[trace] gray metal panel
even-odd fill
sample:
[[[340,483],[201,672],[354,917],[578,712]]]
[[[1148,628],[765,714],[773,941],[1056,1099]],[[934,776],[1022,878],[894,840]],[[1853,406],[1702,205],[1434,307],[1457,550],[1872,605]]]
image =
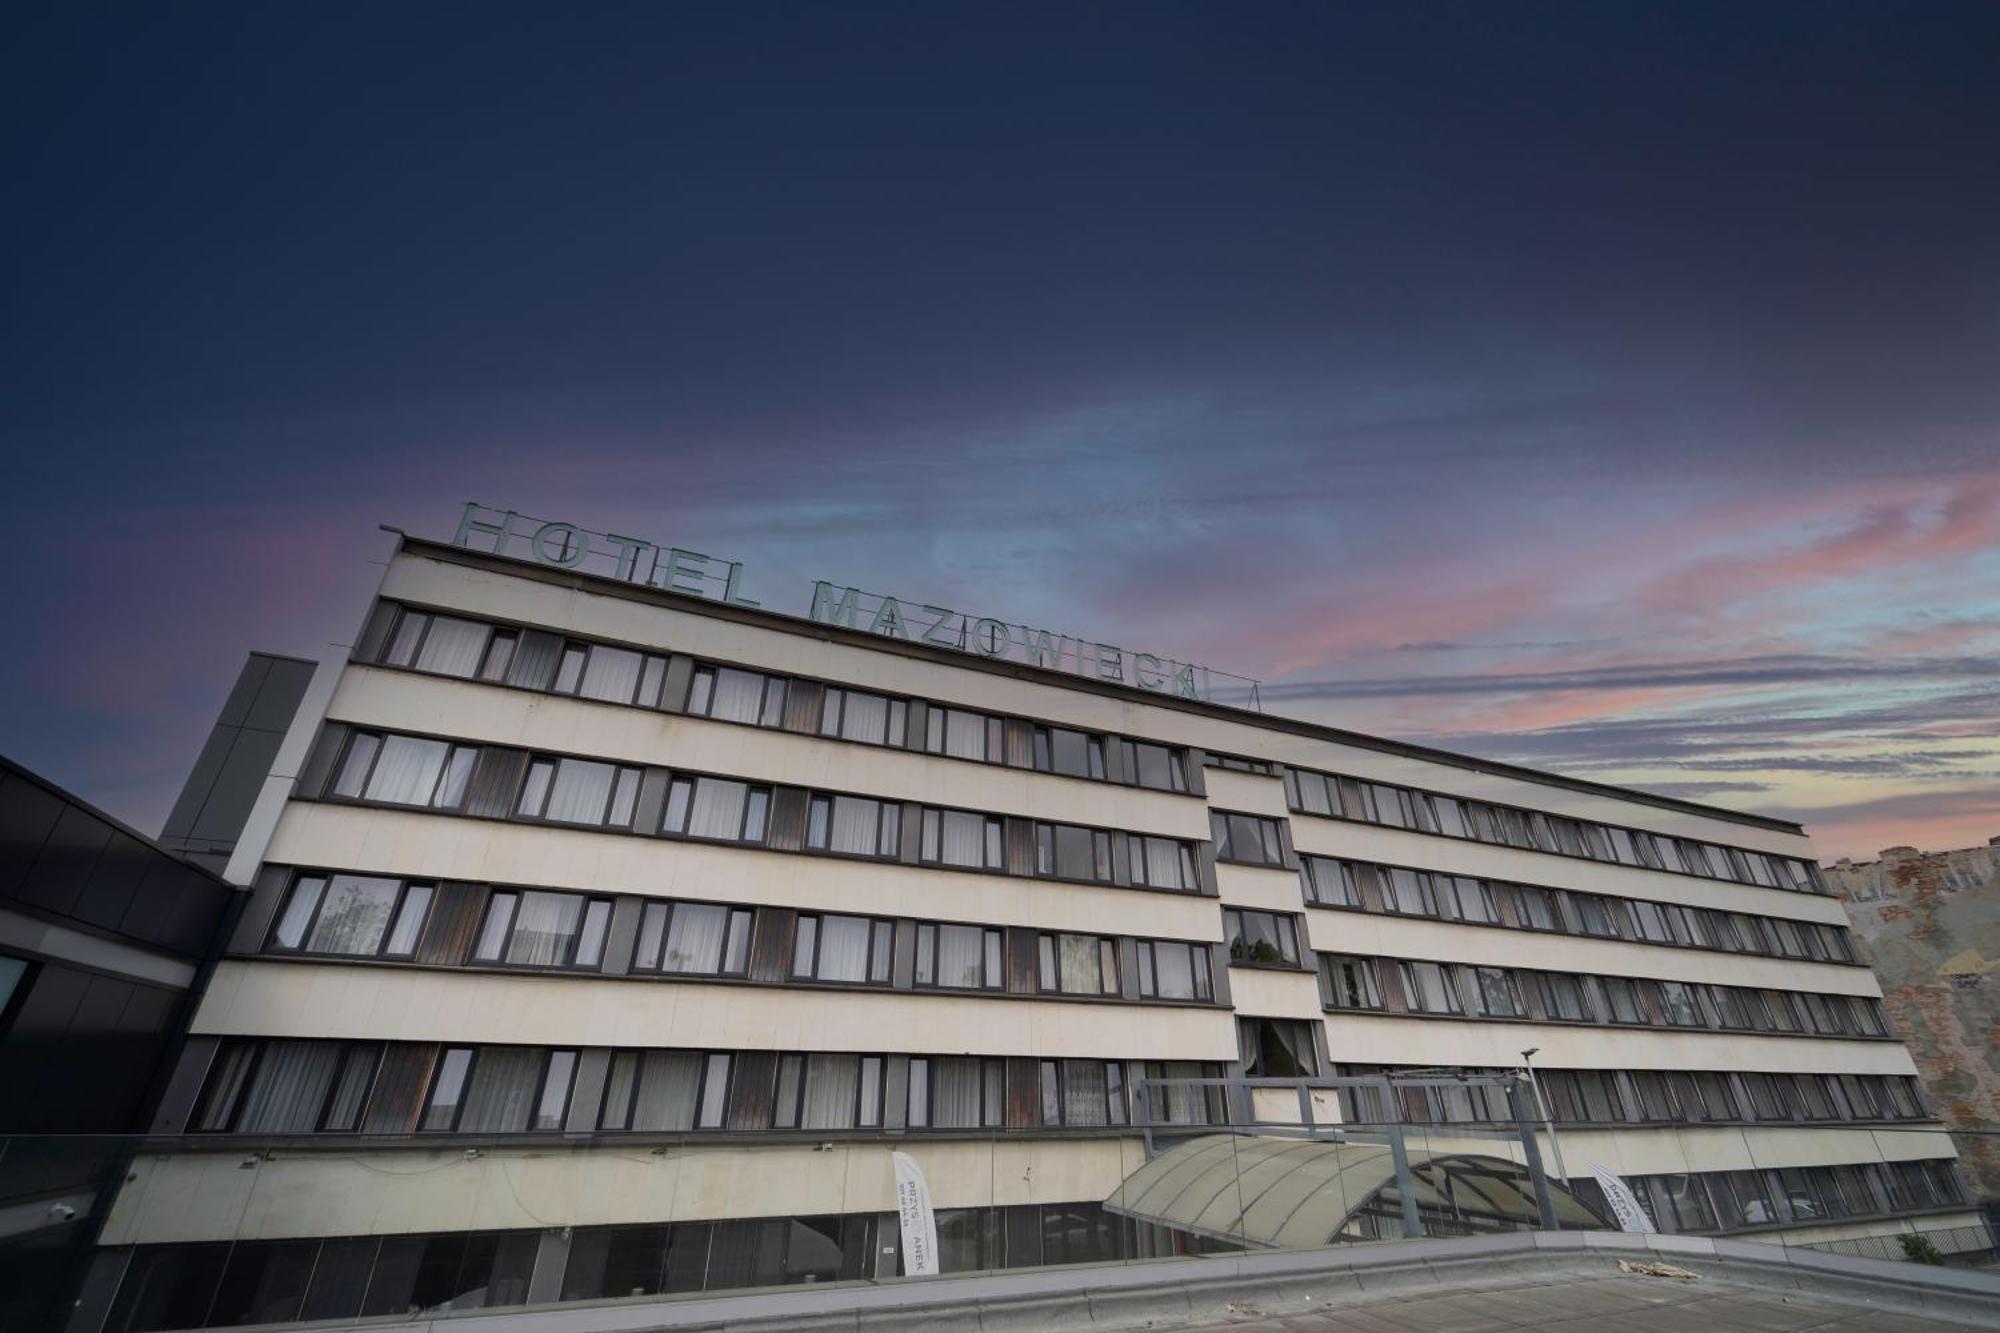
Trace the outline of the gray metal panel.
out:
[[[344,723],[330,722],[323,726],[298,780],[295,794],[301,799],[314,799],[323,795],[330,781],[333,769],[350,730]]]
[[[585,1048],[580,1052],[564,1132],[569,1134],[590,1133],[595,1129],[598,1114],[603,1098],[611,1055],[607,1048]]]
[[[1119,886],[1130,886],[1132,882],[1130,856],[1130,843],[1127,835],[1115,832],[1111,835],[1113,882]]]
[[[606,975],[623,975],[628,972],[633,958],[638,930],[643,912],[644,901],[634,896],[619,896],[614,901],[600,971]]]
[[[1287,868],[1296,871],[1300,869],[1300,862],[1293,840],[1289,819],[1279,819],[1275,821],[1279,833],[1282,863]]]
[[[488,746],[480,749],[473,775],[469,783],[463,809],[467,815],[492,818],[505,818],[510,815],[528,763],[528,754],[524,751]]]
[[[910,1069],[910,1058],[905,1055],[889,1055],[885,1063],[883,1126],[885,1130],[904,1130],[907,1126],[907,1110]]]
[[[1216,850],[1214,842],[1210,840],[1205,840],[1198,844],[1197,869],[1198,890],[1202,895],[1214,897],[1219,896],[1216,867]]]
[[[925,750],[928,727],[927,721],[928,703],[923,700],[911,700],[908,704],[905,736],[903,748],[919,751]]]
[[[262,949],[293,873],[291,868],[283,866],[265,866],[260,870],[228,945],[229,949],[239,952],[254,952]]]
[[[1036,870],[1036,851],[1034,821],[1016,816],[1006,816],[1003,821],[1003,857],[1005,874],[1021,876],[1033,876]]]
[[[781,720],[782,729],[799,734],[814,735],[819,733],[824,697],[823,687],[818,682],[792,679],[788,682]]]
[[[552,685],[564,645],[563,637],[536,630],[524,630],[519,636],[507,679],[507,685],[545,691]]]
[[[371,612],[361,635],[355,646],[353,657],[358,662],[379,663],[388,643],[389,633],[399,609],[396,604],[379,600]]]
[[[1204,752],[1190,748],[1185,754],[1184,761],[1185,775],[1190,794],[1206,797]]]
[[[650,767],[644,770],[635,811],[633,829],[651,835],[659,832],[663,820],[665,803],[671,780],[669,769]]]
[[[316,669],[316,664],[292,658],[269,659],[269,668],[244,724],[247,729],[282,733],[290,726]]]
[[[537,1237],[537,1250],[531,1273],[526,1299],[529,1304],[551,1303],[561,1300],[562,1280],[568,1264],[573,1235],[568,1227],[546,1229]]]
[[[670,655],[665,674],[660,706],[663,710],[676,713],[684,712],[690,687],[694,664],[692,659],[682,654]]]
[[[255,700],[271,667],[271,660],[268,656],[252,653],[245,661],[217,718],[217,725],[235,727],[246,725]]]
[[[913,920],[900,919],[895,922],[895,932],[892,953],[892,987],[899,989],[911,989],[914,983],[914,955],[916,946],[917,926]]]
[[[164,842],[184,839],[190,835],[208,794],[229,756],[237,731],[219,724],[212,728],[161,830],[160,839]]]
[[[1124,783],[1133,780],[1125,776],[1121,741],[1125,738],[1115,735],[1106,735],[1104,742],[1106,780],[1115,783]]]
[[[808,792],[801,787],[773,786],[771,795],[766,845],[775,851],[798,851],[805,847],[809,810]]]
[[[191,1036],[186,1040],[147,1133],[178,1135],[185,1132],[220,1042],[218,1038],[210,1036]]]
[[[122,1282],[134,1251],[131,1247],[97,1249],[91,1257],[90,1266],[74,1302],[63,1333],[100,1333],[107,1321],[115,1295]]]
[[[285,735],[282,731],[243,728],[231,733],[232,742],[187,835],[195,840],[233,843],[240,835],[272,769]]]
[[[1212,993],[1215,1003],[1222,1006],[1230,1006],[1233,1002],[1230,986],[1230,976],[1229,961],[1226,946],[1212,943],[1209,947]]]
[[[1139,977],[1137,943],[1133,937],[1117,937],[1117,948],[1119,964],[1120,993],[1124,999],[1133,1000],[1139,999]]]
[[[898,861],[915,865],[920,861],[922,824],[921,819],[922,807],[914,802],[904,802],[902,806],[902,831],[899,842]]]

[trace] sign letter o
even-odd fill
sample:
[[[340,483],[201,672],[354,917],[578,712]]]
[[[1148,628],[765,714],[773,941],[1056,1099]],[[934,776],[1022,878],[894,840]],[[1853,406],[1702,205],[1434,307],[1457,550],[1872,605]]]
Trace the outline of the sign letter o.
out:
[[[973,650],[985,655],[998,656],[1005,654],[1011,645],[1011,631],[1005,623],[989,618],[981,618],[974,623],[970,637]]]
[[[579,565],[588,549],[587,540],[583,539],[577,526],[569,523],[553,522],[542,525],[535,533],[531,542],[531,548],[537,559],[544,563],[567,567]],[[546,544],[552,536],[557,543],[553,550]]]

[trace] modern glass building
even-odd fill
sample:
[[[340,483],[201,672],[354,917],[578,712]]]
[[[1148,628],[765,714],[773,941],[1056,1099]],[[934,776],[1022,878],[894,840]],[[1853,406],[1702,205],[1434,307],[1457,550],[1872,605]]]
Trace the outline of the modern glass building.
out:
[[[549,559],[403,537],[347,654],[314,677],[227,870],[251,895],[200,1009],[151,1144],[110,1214],[79,1333],[369,1316],[899,1275],[906,1267],[892,1154],[905,1153],[925,1176],[943,1272],[1388,1234],[1403,1214],[1377,1206],[1390,1166],[1340,1127],[1397,1124],[1426,1145],[1413,1154],[1428,1230],[1510,1224],[1528,1193],[1503,1135],[1517,1114],[1489,1077],[1531,1062],[1557,1136],[1539,1140],[1578,1200],[1601,1206],[1597,1171],[1622,1178],[1658,1229],[1817,1242],[1974,1223],[1951,1154],[1801,830],[1787,823],[1381,740],[1137,684],[929,643],[916,628],[795,618]],[[1313,1205],[1312,1222],[1185,1224],[1162,1155],[1233,1152],[1225,1127],[1304,1105],[1325,1136],[1299,1181],[1368,1180],[1349,1206]],[[1226,1079],[1308,1081],[1226,1089]]]

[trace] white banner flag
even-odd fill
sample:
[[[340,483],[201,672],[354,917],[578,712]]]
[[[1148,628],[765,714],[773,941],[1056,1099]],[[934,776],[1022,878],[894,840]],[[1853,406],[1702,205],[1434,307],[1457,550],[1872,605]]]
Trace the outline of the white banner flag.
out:
[[[1634,1233],[1653,1233],[1656,1229],[1633,1193],[1621,1178],[1601,1163],[1592,1163],[1591,1170],[1608,1204],[1618,1219],[1622,1231]]]
[[[918,1163],[904,1152],[894,1152],[893,1156],[901,1239],[903,1273],[907,1276],[933,1276],[938,1274],[938,1246],[934,1211],[926,1180]]]

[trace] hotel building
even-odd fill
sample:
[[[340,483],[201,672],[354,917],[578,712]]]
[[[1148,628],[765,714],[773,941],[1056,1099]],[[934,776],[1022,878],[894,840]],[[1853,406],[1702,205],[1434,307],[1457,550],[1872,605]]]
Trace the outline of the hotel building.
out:
[[[313,677],[227,870],[249,894],[153,1128],[108,1221],[77,1333],[377,1316],[898,1275],[905,1271],[892,1153],[915,1160],[934,1204],[943,1272],[1181,1253],[1259,1237],[1121,1203],[1125,1183],[1174,1142],[1308,1101],[1320,1125],[1398,1123],[1419,1157],[1516,1118],[1505,1097],[1451,1075],[1533,1067],[1574,1196],[1606,1217],[1594,1170],[1622,1177],[1658,1229],[1813,1243],[1974,1223],[1952,1155],[1799,827],[1778,821],[1397,743],[1133,684],[954,648],[658,587],[510,552],[477,530],[463,546],[402,536],[349,652]],[[1401,1234],[1359,1191],[1307,1243]],[[1421,1208],[1426,1232],[1477,1229],[1475,1191]],[[1389,1078],[1385,1083],[1301,1091],[1188,1080]],[[1521,1159],[1500,1137],[1481,1152]]]

